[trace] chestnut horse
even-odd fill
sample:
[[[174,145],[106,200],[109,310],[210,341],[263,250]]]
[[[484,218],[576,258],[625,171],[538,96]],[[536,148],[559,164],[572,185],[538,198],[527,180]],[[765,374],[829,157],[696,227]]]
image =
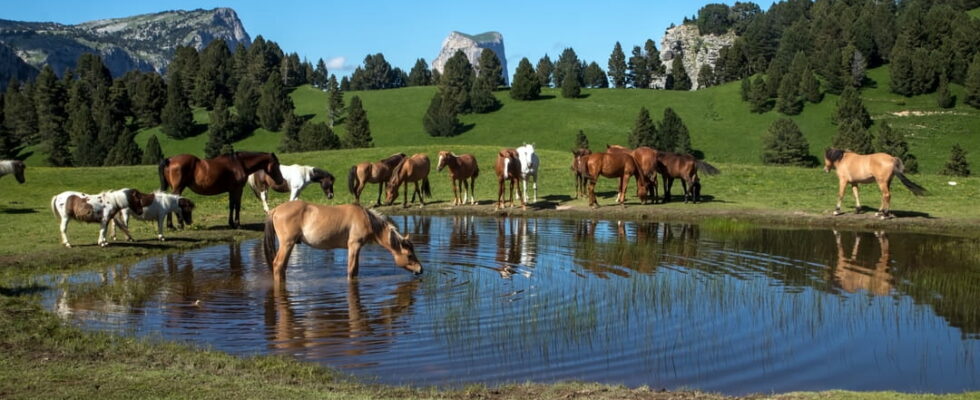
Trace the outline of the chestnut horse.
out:
[[[617,200],[619,204],[625,206],[626,192],[631,175],[635,177],[638,185],[638,196],[643,203],[646,199],[647,180],[631,154],[619,152],[613,153],[593,153],[587,157],[589,188],[589,205],[594,208],[598,207],[595,192],[595,187],[599,177],[620,178]]]
[[[856,213],[861,213],[861,207],[858,195],[858,184],[876,182],[882,194],[881,206],[876,214],[883,219],[892,217],[890,210],[890,185],[893,177],[897,177],[914,195],[919,196],[925,194],[926,190],[922,187],[908,179],[903,173],[904,167],[901,159],[885,153],[877,153],[866,155],[861,155],[853,152],[830,148],[825,151],[825,173],[835,168],[839,179],[838,201],[834,212],[834,216],[842,214],[841,203],[845,193],[847,185],[850,184],[855,198],[856,208]]]
[[[437,167],[437,171],[441,172],[445,167],[449,167],[449,172],[454,196],[453,205],[464,205],[467,201],[467,192],[470,196],[470,204],[477,204],[475,197],[475,180],[479,175],[479,169],[476,158],[470,154],[465,154],[458,156],[453,153],[446,151],[440,151]],[[462,196],[458,195],[461,190]]]
[[[278,159],[274,153],[244,152],[236,152],[202,160],[192,154],[181,154],[162,160],[158,168],[161,184],[161,191],[165,191],[172,186],[172,193],[180,195],[186,187],[196,193],[207,196],[229,193],[229,226],[236,228],[240,226],[240,213],[242,193],[249,175],[261,170],[271,177],[275,184],[280,185],[284,183],[284,179],[280,171]],[[171,217],[168,215],[168,226],[173,227]]]
[[[607,145],[607,152],[611,153],[620,152],[624,152],[632,155],[634,159],[648,181],[646,196],[651,202],[655,203],[657,195],[657,177],[658,157],[659,151],[646,146],[642,146],[632,150],[626,147],[615,145]],[[640,188],[638,186],[638,197]]]
[[[423,153],[418,153],[404,159],[395,167],[388,182],[386,201],[387,205],[392,205],[398,196],[399,187],[405,183],[405,197],[403,203],[403,207],[408,207],[409,203],[408,196],[408,187],[407,183],[414,183],[414,191],[412,197],[412,202],[414,202],[417,194],[420,202],[420,207],[425,205],[424,196],[432,197],[428,177],[430,170],[430,162],[428,156]],[[421,182],[421,191],[420,186],[419,182]]]
[[[503,199],[504,187],[506,179],[510,181],[510,190],[508,200],[513,208],[514,191],[515,185],[518,185],[522,175],[521,167],[518,154],[516,149],[510,148],[500,150],[495,166],[495,170],[498,182],[498,200],[495,208],[498,209],[504,207],[505,203]],[[520,190],[518,190],[518,197],[520,197],[522,209],[526,209],[526,201]]]
[[[574,175],[575,179],[575,198],[587,195],[587,174],[588,176],[587,160],[586,156],[592,154],[591,150],[584,148],[581,148],[572,150],[573,158],[572,163],[570,168]]]
[[[343,205],[331,206],[312,204],[299,200],[282,203],[270,212],[265,222],[263,250],[267,265],[272,269],[277,281],[284,278],[291,252],[296,243],[303,243],[314,248],[325,249],[348,248],[347,273],[348,279],[357,277],[359,268],[359,254],[362,246],[374,242],[386,248],[392,255],[397,265],[417,274],[421,274],[423,268],[415,254],[413,245],[408,236],[402,237],[391,221],[372,210],[367,210],[358,205]],[[281,246],[276,249],[276,238]]]
[[[360,204],[360,197],[367,183],[375,183],[379,184],[378,191],[378,195],[375,206],[381,205],[381,197],[386,184],[391,177],[391,173],[394,168],[401,163],[406,156],[404,153],[398,153],[390,156],[377,162],[363,162],[351,167],[348,176],[348,185],[350,193],[355,196],[355,203]]]
[[[699,169],[710,175],[715,175],[720,174],[719,170],[711,165],[690,155],[684,155],[663,151],[657,152],[657,167],[662,177],[664,188],[663,202],[670,201],[670,192],[674,179],[681,179],[682,187],[684,191],[684,203],[690,202],[698,203],[700,199],[701,184],[698,174]]]

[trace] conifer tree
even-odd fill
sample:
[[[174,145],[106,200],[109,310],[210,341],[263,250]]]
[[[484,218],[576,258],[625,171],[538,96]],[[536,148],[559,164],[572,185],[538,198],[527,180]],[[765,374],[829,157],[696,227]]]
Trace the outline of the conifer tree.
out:
[[[257,111],[260,94],[257,86],[252,77],[246,76],[240,80],[236,90],[234,104],[237,114],[237,121],[239,128],[246,132],[254,130],[258,120]]]
[[[787,73],[781,81],[779,91],[779,96],[776,102],[776,107],[779,112],[788,115],[798,115],[802,110],[803,106],[798,93],[798,79],[791,73]]]
[[[205,158],[212,158],[221,155],[221,150],[225,145],[233,143],[235,136],[235,131],[234,122],[223,97],[219,97],[215,102],[213,111],[210,114],[209,137],[204,149]]]
[[[124,127],[122,132],[118,137],[116,143],[111,148],[105,160],[104,165],[137,165],[141,163],[143,156],[143,152],[135,142],[135,133],[129,129]]]
[[[572,74],[580,87],[582,84],[582,75],[581,64],[575,51],[570,47],[564,49],[558,59],[554,66],[553,77],[553,81],[556,87],[559,87],[564,84],[566,75]]]
[[[316,65],[311,83],[316,87],[322,89],[324,88],[327,82],[327,77],[329,76],[329,72],[323,59],[319,58]]]
[[[445,64],[440,85],[440,91],[443,97],[444,106],[451,107],[456,114],[471,112],[470,95],[473,83],[473,74],[471,65],[466,56],[461,50],[457,50],[456,52]]]
[[[797,125],[791,120],[784,117],[773,122],[762,139],[763,144],[762,161],[766,164],[773,164],[803,166],[813,166],[812,157],[809,152],[809,144]]]
[[[936,99],[938,107],[946,109],[953,108],[956,102],[956,97],[950,93],[948,85],[948,80],[944,77],[940,79],[940,83],[936,93]]]
[[[705,88],[713,86],[715,83],[715,76],[714,71],[710,64],[706,64],[702,65],[699,71],[698,76],[698,88]]]
[[[750,77],[746,77],[741,80],[740,95],[742,101],[749,101],[752,90],[752,85]]]
[[[494,111],[500,107],[500,102],[494,97],[493,92],[497,87],[503,84],[503,78],[501,77],[502,69],[501,64],[496,54],[491,49],[483,49],[479,62],[479,73],[471,88],[470,98],[472,110],[477,113],[484,113]]]
[[[316,123],[309,122],[302,125],[299,132],[299,140],[301,148],[305,151],[313,151],[331,149],[335,149],[340,147],[340,140],[328,125],[322,122]]]
[[[269,76],[262,88],[259,99],[256,111],[260,126],[265,129],[272,131],[278,131],[282,123],[282,120],[285,113],[292,110],[293,106],[283,85],[282,78],[278,71],[273,71]]]
[[[157,165],[164,159],[164,156],[159,140],[156,135],[151,135],[147,142],[142,159],[142,164]]]
[[[161,121],[161,113],[166,103],[167,94],[166,85],[161,76],[155,73],[139,73],[133,89],[129,94],[132,106],[132,111],[141,128],[149,128],[159,125]]]
[[[73,164],[77,166],[102,166],[103,158],[109,149],[102,148],[97,136],[98,128],[93,117],[91,107],[92,100],[89,92],[90,86],[79,83],[72,86],[67,105],[67,129],[71,143],[73,147],[72,154]]]
[[[346,124],[347,128],[347,138],[346,143],[349,148],[362,148],[373,147],[373,141],[369,125],[367,114],[363,107],[361,100],[357,95],[351,98]]]
[[[538,62],[535,68],[531,69],[536,75],[539,87],[550,87],[553,82],[554,63],[551,61],[549,56],[546,53]]]
[[[586,83],[586,86],[594,88],[609,88],[609,81],[606,74],[596,62],[591,62],[587,67],[584,74],[584,78]]]
[[[72,161],[68,146],[69,139],[64,127],[66,118],[65,107],[65,96],[64,89],[50,65],[46,65],[36,79],[35,93],[35,100],[38,125],[38,133],[44,143],[43,147],[47,154],[47,161],[54,166],[72,166]]]
[[[454,136],[461,130],[462,125],[458,119],[457,115],[451,107],[443,103],[443,97],[440,93],[436,93],[431,100],[426,113],[423,118],[423,124],[424,128],[431,136],[444,137]]]
[[[665,67],[662,62],[660,57],[660,53],[656,46],[655,42],[651,39],[646,39],[644,46],[644,52],[647,58],[647,66],[651,79],[661,76],[665,71]]]
[[[161,115],[162,126],[161,129],[164,133],[173,138],[180,139],[188,137],[192,135],[194,131],[194,122],[191,109],[183,90],[183,78],[181,74],[177,69],[170,72],[170,78],[167,89],[167,100]]]
[[[567,98],[578,98],[581,93],[581,87],[578,78],[574,72],[570,72],[565,74],[561,87],[561,93],[562,97]]]
[[[823,98],[820,88],[820,84],[811,70],[807,67],[805,68],[801,78],[800,89],[805,99],[811,103],[819,103]]]
[[[17,80],[12,78],[4,94],[4,113],[5,117],[4,124],[8,132],[19,147],[20,143],[33,143],[37,132],[37,117],[35,103],[27,88],[21,85]]]
[[[651,80],[650,69],[648,66],[648,59],[639,46],[634,46],[632,50],[632,54],[628,62],[629,73],[627,79],[634,88],[645,89],[649,89]]]
[[[330,75],[327,85],[328,97],[328,107],[327,109],[328,125],[332,127],[343,119],[343,115],[345,111],[344,98],[344,94],[334,75]]]
[[[689,154],[693,152],[688,129],[678,114],[671,108],[667,107],[664,111],[664,116],[658,127],[659,134],[663,137],[663,145],[662,149],[680,154]]]
[[[875,140],[875,151],[889,154],[902,160],[905,173],[918,173],[918,168],[917,158],[909,152],[909,147],[907,142],[902,135],[890,127],[887,122],[882,122],[878,129],[878,134]]]
[[[231,59],[231,53],[224,39],[217,38],[209,43],[199,54],[199,62],[197,74],[191,79],[194,79],[193,100],[198,106],[210,109],[214,107],[216,97],[226,97],[226,103],[230,95],[230,90],[227,85],[231,71],[229,63]]]
[[[871,136],[864,125],[857,119],[846,119],[839,124],[837,134],[833,137],[832,146],[835,148],[852,151],[859,154],[869,154],[874,151]]]
[[[607,68],[609,77],[610,77],[615,88],[625,88],[627,83],[626,78],[626,73],[627,67],[624,53],[622,49],[621,44],[617,41],[611,54],[609,59]]]
[[[576,135],[575,149],[590,149],[589,141],[584,131],[580,129]],[[649,119],[649,114],[647,114],[647,118]],[[652,121],[651,124],[652,126]]]
[[[538,76],[526,57],[521,59],[517,68],[513,79],[511,83],[510,95],[513,99],[520,100],[532,100],[537,98],[540,93],[541,88],[541,84],[538,80]]]
[[[679,55],[676,55],[672,63],[672,69],[671,74],[673,78],[673,90],[691,90],[692,86],[692,83],[685,69],[683,62],[683,57]]]
[[[655,125],[650,116],[649,112],[645,107],[641,107],[633,128],[628,139],[629,146],[634,148],[642,146],[646,146],[658,149],[664,149],[662,141],[658,141],[658,133]]]
[[[427,63],[423,58],[419,58],[413,67],[410,71],[407,86],[428,86],[432,84],[432,73]],[[336,79],[334,77],[335,83],[336,85]]]
[[[855,120],[865,129],[871,126],[872,122],[870,115],[864,106],[859,93],[853,86],[846,86],[837,103],[837,109],[833,117],[833,122],[841,126],[845,120]]]
[[[971,172],[969,168],[969,164],[966,158],[966,151],[958,144],[954,144],[951,150],[950,157],[940,172],[941,175],[966,177],[970,176]]]
[[[304,150],[300,142],[299,134],[301,127],[301,122],[297,116],[292,112],[287,112],[284,116],[284,120],[282,128],[280,144],[278,148],[281,152],[286,153],[299,152]]]
[[[965,88],[965,103],[975,108],[980,109],[980,52],[977,52],[969,66],[966,79],[964,84]]]
[[[749,96],[750,108],[751,112],[756,113],[764,113],[770,110],[770,105],[767,86],[767,83],[760,74],[751,85],[751,91]]]

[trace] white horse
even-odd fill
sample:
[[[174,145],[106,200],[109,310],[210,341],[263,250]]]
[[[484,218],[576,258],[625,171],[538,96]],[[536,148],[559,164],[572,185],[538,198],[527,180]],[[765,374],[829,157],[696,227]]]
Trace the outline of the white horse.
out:
[[[133,189],[123,189],[114,191],[107,191],[94,195],[90,195],[79,192],[71,191],[62,192],[51,199],[51,209],[55,216],[60,219],[60,230],[63,244],[67,247],[71,247],[67,234],[67,225],[70,218],[83,222],[96,223],[100,224],[98,244],[103,247],[108,245],[105,233],[108,224],[112,222],[116,214],[127,208],[138,215],[142,213],[142,207],[140,201],[140,193]]]
[[[247,181],[254,194],[262,201],[264,210],[267,214],[270,209],[268,204],[267,193],[270,188],[281,193],[290,193],[289,201],[296,200],[305,186],[315,182],[319,183],[327,198],[332,199],[334,195],[333,186],[335,179],[333,175],[326,171],[316,167],[293,164],[295,165],[280,165],[280,170],[284,181],[283,185],[278,185],[263,171],[256,172],[249,176]]]
[[[0,163],[0,177],[10,174],[14,174],[17,181],[22,184],[25,182],[24,173],[26,166],[23,161],[17,160],[2,160]]]
[[[525,144],[516,149],[521,166],[521,186],[524,199],[527,199],[527,188],[529,177],[533,177],[533,198],[532,203],[537,202],[537,194],[539,162],[539,157],[535,154],[533,144]]]
[[[159,241],[164,241],[163,229],[164,221],[169,213],[176,213],[181,224],[192,224],[192,212],[195,206],[191,200],[175,194],[171,194],[160,191],[156,191],[152,193],[139,195],[139,202],[142,207],[142,214],[133,214],[137,219],[147,221],[157,220],[158,233],[157,237]],[[126,235],[129,241],[134,240],[128,229],[129,225],[130,209],[124,208],[114,218],[115,224],[109,226],[111,238],[116,239],[114,226],[118,226]]]

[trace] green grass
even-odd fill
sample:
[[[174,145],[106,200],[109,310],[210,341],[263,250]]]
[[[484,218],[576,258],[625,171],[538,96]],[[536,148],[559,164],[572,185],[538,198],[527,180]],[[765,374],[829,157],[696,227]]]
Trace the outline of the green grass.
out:
[[[968,11],[968,15],[969,15],[974,18],[980,18],[980,7]]]

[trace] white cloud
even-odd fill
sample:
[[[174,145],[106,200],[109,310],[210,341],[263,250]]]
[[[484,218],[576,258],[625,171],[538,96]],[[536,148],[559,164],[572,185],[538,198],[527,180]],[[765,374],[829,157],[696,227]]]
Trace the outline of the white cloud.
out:
[[[331,58],[325,61],[328,70],[343,71],[351,70],[354,68],[351,66],[346,64],[347,58],[342,56]]]

